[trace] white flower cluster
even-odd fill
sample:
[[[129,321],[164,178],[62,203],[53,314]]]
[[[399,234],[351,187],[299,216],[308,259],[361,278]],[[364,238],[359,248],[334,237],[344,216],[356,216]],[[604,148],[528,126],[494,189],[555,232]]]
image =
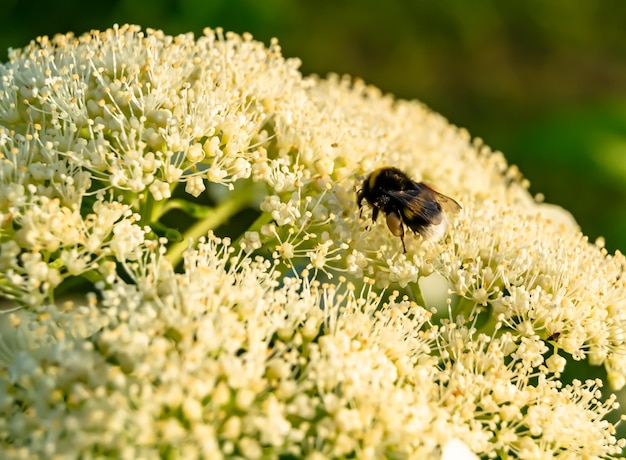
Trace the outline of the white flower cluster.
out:
[[[0,67],[0,293],[24,309],[0,316],[0,448],[7,458],[309,458],[450,458],[457,451],[465,458],[614,458],[625,444],[604,416],[617,407],[613,396],[603,400],[600,380],[563,381],[563,373],[572,360],[605,367],[609,384],[616,389],[626,384],[626,281],[622,278],[626,259],[586,240],[564,210],[535,202],[516,168],[508,167],[503,157],[416,102],[398,101],[358,81],[338,77],[302,79],[296,60],[284,60],[275,41],[268,48],[248,37],[208,30],[203,37],[176,36],[126,25],[77,37],[40,38]],[[385,164],[401,168],[416,180],[426,180],[461,203],[464,211],[450,219],[445,239],[436,243],[406,234],[407,253],[380,221],[365,229],[370,210],[360,218],[354,193],[367,173]],[[445,286],[444,301],[424,301],[427,278]],[[79,281],[89,281],[98,294],[83,298]],[[64,290],[74,295],[74,303],[54,301]]]
[[[369,282],[360,290],[342,277],[337,285],[324,285],[306,278],[281,278],[274,263],[260,257],[253,259],[212,235],[186,256],[184,273],[178,275],[158,256],[133,273],[137,284],[118,282],[103,293],[99,331],[84,340],[60,340],[42,350],[18,352],[6,370],[0,407],[7,416],[0,425],[6,451],[16,458],[63,456],[74,457],[88,453],[113,458],[153,458],[177,452],[184,458],[276,458],[283,454],[299,458],[437,458],[449,439],[461,439],[472,451],[484,454],[506,452],[520,458],[544,458],[550,453],[570,453],[572,458],[608,454],[617,451],[610,427],[602,418],[613,403],[600,403],[596,381],[562,386],[543,349],[534,341],[507,332],[496,338],[474,333],[465,324],[432,325],[430,312],[394,293],[384,302]],[[31,323],[43,335],[54,333],[59,322],[71,322],[73,314],[52,309]]]

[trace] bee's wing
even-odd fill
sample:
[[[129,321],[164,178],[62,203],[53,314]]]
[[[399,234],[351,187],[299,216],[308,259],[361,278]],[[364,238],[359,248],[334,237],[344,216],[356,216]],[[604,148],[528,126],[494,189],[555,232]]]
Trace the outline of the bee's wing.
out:
[[[423,182],[419,184],[427,189],[432,193],[434,198],[438,201],[444,211],[454,214],[458,213],[462,208],[458,202],[451,198],[445,195],[440,193],[433,188],[429,185]]]
[[[438,202],[429,190],[424,190],[419,187],[414,189],[399,191],[387,191],[386,193],[400,204],[399,208],[406,224],[413,228],[413,226],[439,224],[443,218]]]

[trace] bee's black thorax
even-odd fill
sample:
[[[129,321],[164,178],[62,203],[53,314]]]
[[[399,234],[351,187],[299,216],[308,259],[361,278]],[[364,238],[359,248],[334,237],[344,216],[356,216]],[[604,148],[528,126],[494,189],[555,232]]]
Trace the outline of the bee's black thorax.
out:
[[[383,167],[372,172],[363,182],[362,187],[357,196],[359,206],[364,198],[375,209],[374,220],[377,214],[376,210],[380,210],[386,214],[394,213],[400,215],[401,208],[396,200],[392,199],[387,192],[390,191],[398,191],[413,190],[420,186],[408,177],[405,173],[396,168],[388,167]]]
[[[404,190],[409,190],[415,188],[415,182],[408,177],[404,172],[396,168],[388,167],[380,168],[371,173],[366,182],[369,189],[372,190],[376,189],[383,190],[395,190],[399,191]]]

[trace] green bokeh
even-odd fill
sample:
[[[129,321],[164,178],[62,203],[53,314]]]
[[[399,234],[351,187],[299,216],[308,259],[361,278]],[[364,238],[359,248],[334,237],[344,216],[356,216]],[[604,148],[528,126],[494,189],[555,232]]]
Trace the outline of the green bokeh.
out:
[[[200,33],[204,27],[220,27],[240,33],[249,32],[266,43],[273,37],[278,37],[286,56],[301,58],[303,74],[350,73],[402,98],[419,99],[498,150],[502,150],[511,163],[517,163],[530,180],[533,192],[542,192],[550,202],[561,204],[571,211],[589,238],[605,236],[608,250],[626,249],[626,29],[626,2],[615,0],[564,0],[512,2],[450,0],[446,2],[397,0],[296,1],[280,0],[115,0],[85,4],[77,0],[42,1],[6,0],[0,14],[4,26],[0,32],[0,50],[24,45],[35,36],[70,31],[78,33],[128,22],[164,30],[168,34],[188,32]]]

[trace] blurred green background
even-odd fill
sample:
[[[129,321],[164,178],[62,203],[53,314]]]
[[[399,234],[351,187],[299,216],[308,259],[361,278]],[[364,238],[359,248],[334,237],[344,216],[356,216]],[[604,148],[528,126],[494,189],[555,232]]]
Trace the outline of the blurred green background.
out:
[[[170,35],[189,31],[199,34],[205,26],[220,27],[240,33],[249,32],[265,43],[277,36],[287,57],[301,57],[303,74],[350,73],[402,98],[419,99],[495,149],[503,151],[510,162],[518,165],[531,182],[532,193],[542,192],[549,202],[560,204],[572,212],[586,234],[592,239],[604,235],[608,250],[626,250],[626,2],[619,0],[566,0],[507,2],[492,0],[465,1],[335,0],[298,1],[278,0],[112,0],[93,2],[74,0],[4,0],[1,10],[0,51],[4,62],[7,47],[22,47],[35,37],[69,31],[78,33],[128,22],[163,30]]]

